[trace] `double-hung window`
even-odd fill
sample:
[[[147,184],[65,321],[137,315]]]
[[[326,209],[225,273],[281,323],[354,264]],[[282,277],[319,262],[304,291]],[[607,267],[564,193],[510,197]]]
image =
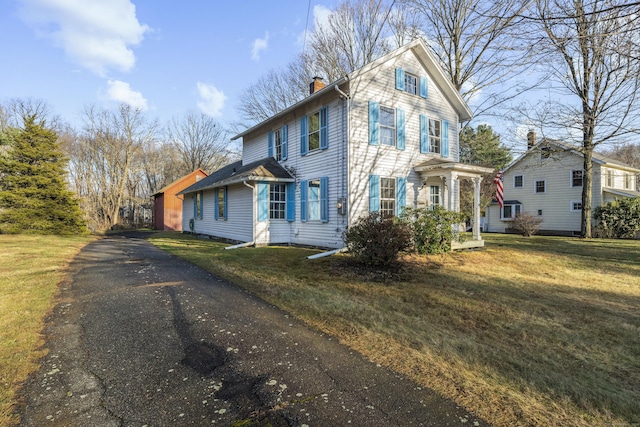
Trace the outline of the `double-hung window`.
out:
[[[380,213],[384,216],[394,216],[396,213],[396,178],[380,178]]]
[[[624,174],[624,188],[629,190],[633,190],[633,185],[632,176],[630,173],[626,172]]]
[[[419,77],[413,74],[407,72],[401,68],[396,68],[395,73],[395,77],[396,89],[414,95],[418,95],[423,98],[428,98],[428,81],[426,77],[422,76]]]
[[[409,73],[405,72],[405,92],[415,95],[419,94],[418,93],[418,79],[416,76]]]
[[[572,170],[571,173],[571,187],[582,187],[583,185],[583,170]]]
[[[300,123],[301,156],[316,150],[323,150],[328,148],[328,107],[323,107],[320,110],[301,118]]]
[[[214,192],[216,203],[214,214],[214,217],[216,220],[225,219],[227,218],[227,186],[219,188],[216,188]]]
[[[197,218],[202,219],[203,217],[203,192],[201,191],[197,192],[194,196],[194,218]]]
[[[534,189],[535,193],[545,193],[546,191],[546,181],[544,180],[536,180]]]
[[[436,185],[431,185],[430,188],[429,198],[430,204],[430,209],[432,209],[432,211],[435,206],[437,206],[441,205],[441,195],[440,186]]]
[[[296,185],[294,182],[284,183],[271,183],[262,181],[257,183],[258,203],[258,221],[267,221],[271,219],[285,219],[290,222],[295,220],[295,191]]]
[[[395,146],[396,144],[396,126],[395,109],[383,106],[380,106],[380,137],[382,145]]]
[[[285,219],[286,207],[286,185],[280,183],[276,184],[270,184],[270,196],[269,215],[270,219]]]
[[[329,192],[328,183],[328,177],[322,177],[318,179],[302,180],[300,184],[300,192],[301,202],[300,206],[302,222],[313,221],[329,222],[328,196]]]
[[[381,177],[378,175],[370,175],[369,180],[369,200],[370,212],[379,212],[384,216],[391,216],[400,215],[406,204],[406,178],[402,177],[395,178],[391,177]]]
[[[268,133],[268,157],[274,157],[277,161],[287,160],[288,154],[288,125],[284,125],[282,128],[276,129]]]
[[[610,188],[614,187],[614,174],[612,169],[607,169],[606,174],[606,179],[607,187],[611,187]]]
[[[523,175],[515,175],[514,178],[514,188],[522,188],[524,185]]]
[[[521,213],[522,209],[522,205],[520,204],[505,204],[501,210],[501,219],[509,221],[515,219],[515,217]]]
[[[434,153],[441,154],[441,124],[440,120],[433,119],[429,119],[429,152]]]

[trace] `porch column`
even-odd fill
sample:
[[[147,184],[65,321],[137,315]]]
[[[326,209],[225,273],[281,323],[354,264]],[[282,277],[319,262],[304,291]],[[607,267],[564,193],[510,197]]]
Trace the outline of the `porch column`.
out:
[[[454,171],[451,175],[449,182],[450,187],[449,198],[449,205],[448,209],[455,212],[460,212],[459,195],[459,180],[458,176]],[[458,191],[455,191],[457,187]]]
[[[482,176],[473,178],[474,186],[474,205],[473,232],[473,240],[482,240],[480,232],[480,200]]]

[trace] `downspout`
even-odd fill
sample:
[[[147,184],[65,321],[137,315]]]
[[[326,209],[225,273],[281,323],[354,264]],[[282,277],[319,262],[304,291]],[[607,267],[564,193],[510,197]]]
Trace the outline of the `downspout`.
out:
[[[347,218],[346,221],[347,227],[349,223],[348,219],[350,214],[351,202],[348,189],[349,187],[349,142],[350,120],[350,96],[340,89],[337,84],[335,87],[336,92],[345,100],[346,106],[346,111],[343,115],[343,129],[342,177],[342,197],[346,202],[346,210],[345,214]],[[345,219],[343,216],[342,221],[343,228],[345,224]],[[348,75],[345,76],[345,81],[348,82]],[[344,117],[346,113],[346,125]]]
[[[342,247],[344,248],[341,248],[329,251],[316,254],[308,256],[309,257],[306,258],[311,260],[333,255],[347,251],[347,247]]]

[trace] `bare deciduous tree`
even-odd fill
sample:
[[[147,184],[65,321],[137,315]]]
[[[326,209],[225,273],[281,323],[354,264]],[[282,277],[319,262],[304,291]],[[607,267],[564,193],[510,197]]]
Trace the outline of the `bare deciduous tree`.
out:
[[[551,78],[560,85],[562,96],[557,97],[562,104],[555,109],[554,118],[543,125],[551,128],[563,129],[570,139],[573,135],[581,148],[584,159],[584,181],[582,199],[582,237],[591,237],[592,200],[592,155],[596,147],[606,142],[611,142],[630,133],[639,131],[638,95],[640,90],[640,23],[637,18],[640,11],[638,3],[628,3],[622,0],[577,0],[570,2],[555,0],[538,0],[532,21],[538,24],[540,31],[538,45],[546,54],[546,62]]]
[[[227,163],[230,153],[228,132],[214,119],[202,113],[191,111],[181,118],[172,120],[167,129],[167,140],[177,148],[182,166],[182,174],[184,175],[200,168],[210,173],[218,169]]]
[[[474,0],[405,0],[423,20],[422,28],[430,45],[453,85],[465,100],[472,105],[476,117],[488,112],[509,98],[524,91],[535,83],[523,83],[514,78],[518,72],[529,60],[529,51],[515,34],[528,31],[524,27],[524,21],[520,15],[528,6],[528,0],[504,0],[496,1]],[[487,90],[498,85],[501,84],[499,90]],[[474,100],[482,92],[482,101]]]

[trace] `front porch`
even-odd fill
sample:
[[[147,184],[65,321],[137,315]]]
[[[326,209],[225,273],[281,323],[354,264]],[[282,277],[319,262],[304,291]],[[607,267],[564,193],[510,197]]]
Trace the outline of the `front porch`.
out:
[[[480,196],[481,184],[484,174],[494,173],[494,169],[455,162],[451,160],[442,158],[433,158],[413,167],[423,181],[423,187],[430,188],[430,193],[423,196],[425,205],[439,204],[446,209],[456,212],[460,212],[460,180],[468,179],[473,181],[474,189],[474,196],[472,226],[472,238],[461,242],[452,242],[452,250],[484,247],[484,241],[481,236],[480,215]],[[439,198],[435,200],[433,187],[442,188],[438,192]]]

